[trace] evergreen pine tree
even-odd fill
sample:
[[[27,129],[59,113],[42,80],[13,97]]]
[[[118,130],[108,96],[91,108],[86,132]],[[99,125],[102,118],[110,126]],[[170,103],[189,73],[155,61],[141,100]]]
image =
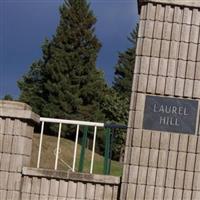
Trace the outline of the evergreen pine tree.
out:
[[[115,69],[115,74],[113,88],[121,95],[130,99],[131,92],[132,86],[132,81],[134,68],[135,60],[135,53],[137,38],[138,26],[136,26],[136,30],[135,28],[130,34],[130,37],[128,37],[129,42],[130,40],[131,46],[130,48],[129,48],[124,52],[119,53],[119,59]]]
[[[13,97],[9,94],[6,94],[3,99],[4,100],[13,101]]]
[[[22,77],[21,80],[18,81],[18,85],[21,91],[20,97],[19,100],[28,104],[32,107],[33,111],[39,114],[41,114],[42,109],[43,105],[45,105],[44,99],[42,97],[42,92],[43,92],[42,88],[43,84],[41,74],[41,68],[43,64],[43,61],[41,60],[38,61],[33,63],[30,68],[29,72]]]
[[[132,83],[133,73],[135,61],[135,53],[137,38],[138,26],[135,27],[137,28],[133,30],[128,38],[128,39],[131,43],[131,47],[129,48],[124,52],[119,53],[119,59],[115,69],[115,75],[114,79],[113,88],[115,92],[111,94],[113,98],[107,99],[107,107],[110,109],[107,109],[106,116],[116,123],[127,125],[128,121],[128,114],[129,106],[131,95]],[[115,140],[113,146],[113,155],[115,159],[119,159],[121,162],[123,159],[123,147],[125,143],[125,131],[123,130],[116,130],[115,133]],[[115,112],[112,111],[115,110]],[[117,110],[115,109],[118,108]]]
[[[104,120],[104,116],[100,109],[100,105],[103,100],[107,88],[101,71],[96,69],[96,61],[97,55],[100,49],[101,45],[96,36],[94,26],[96,22],[96,18],[91,10],[89,5],[86,0],[66,0],[60,8],[60,23],[54,36],[51,41],[46,40],[42,48],[43,52],[43,56],[40,61],[33,63],[30,70],[19,82],[21,93],[20,99],[32,106],[34,110],[43,116],[48,117],[85,120],[100,121]]]

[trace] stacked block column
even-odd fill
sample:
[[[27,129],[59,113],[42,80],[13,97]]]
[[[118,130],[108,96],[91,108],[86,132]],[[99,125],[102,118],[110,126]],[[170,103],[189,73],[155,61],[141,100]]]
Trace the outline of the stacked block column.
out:
[[[21,200],[21,195],[22,169],[23,166],[29,166],[31,153],[32,143],[33,126],[35,122],[39,122],[39,117],[33,113],[31,111],[30,107],[25,104],[16,102],[6,101],[0,101],[0,199],[5,200]]]
[[[200,195],[200,140],[199,136],[166,132],[152,131],[143,129],[143,122],[144,108],[146,95],[165,96],[200,100],[200,9],[194,6],[191,0],[191,6],[186,5],[182,2],[181,6],[177,4],[173,0],[173,5],[170,5],[170,1],[146,0],[141,6],[139,27],[133,83],[127,136],[125,154],[121,193],[121,199],[138,199],[159,200],[163,199],[167,200],[172,199],[177,200],[199,199]]]

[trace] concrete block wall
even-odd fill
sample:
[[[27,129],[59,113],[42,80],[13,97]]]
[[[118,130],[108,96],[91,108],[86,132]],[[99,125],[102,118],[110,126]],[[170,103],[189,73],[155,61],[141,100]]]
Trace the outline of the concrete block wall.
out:
[[[143,123],[144,107],[146,95],[166,96],[200,100],[200,26],[200,9],[192,5],[193,0],[189,1],[184,5],[184,1],[181,1],[181,7],[175,0],[171,6],[171,1],[167,0],[163,1],[146,0],[141,2],[140,18],[136,56],[136,61],[135,65],[128,128],[125,151],[125,156],[120,199],[140,200],[145,199],[152,200],[156,199],[177,200],[199,199],[200,195],[200,173],[199,169],[200,161],[200,140],[199,136],[147,130],[143,129]]]
[[[198,89],[200,85],[200,48],[199,44],[200,40],[199,36],[200,16],[200,11],[196,8],[173,6],[149,3],[142,6],[141,11],[141,15],[139,27],[137,51],[136,52],[137,56],[134,75],[136,84],[133,88],[133,92],[172,96],[188,98],[200,98],[200,93]],[[134,110],[134,107],[130,108]]]
[[[49,170],[29,168],[23,168],[22,195],[22,200],[40,200],[38,199],[47,200],[71,200],[78,199],[102,200],[115,200],[119,199],[119,191],[120,179],[119,177],[98,175],[92,174],[85,174],[60,171]]]
[[[11,101],[0,101],[0,200],[65,200],[86,199],[91,200],[96,199],[103,200],[115,200],[119,199],[120,185],[120,177],[109,176],[90,174],[86,174],[67,172],[63,171],[29,168],[31,156],[32,143],[32,139],[35,123],[40,121],[38,116],[32,112],[30,107],[23,103]]]
[[[134,129],[132,133],[131,132],[132,137],[130,142],[130,146],[126,146],[126,150],[124,170],[122,181],[124,195],[122,199],[167,199],[198,199],[197,194],[200,195],[200,144],[199,136],[195,136],[184,134],[179,134],[163,132]],[[181,196],[177,197],[177,191]],[[150,192],[152,196],[148,196]],[[190,193],[190,198],[187,197]],[[142,193],[145,196],[141,196]]]
[[[22,103],[17,102],[5,101],[0,101],[0,200],[21,200],[21,192],[22,174],[21,176],[23,166],[29,166],[30,162],[31,151],[32,143],[32,138],[34,123],[39,121],[39,117],[33,113],[31,111],[30,107]]]

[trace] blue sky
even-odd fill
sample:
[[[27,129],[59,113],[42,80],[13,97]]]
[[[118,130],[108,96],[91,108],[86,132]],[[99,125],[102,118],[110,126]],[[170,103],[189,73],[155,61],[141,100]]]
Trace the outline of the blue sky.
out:
[[[58,7],[62,4],[63,0],[0,0],[0,100],[6,94],[11,94],[13,97],[17,98],[20,92],[17,86],[17,80],[19,80],[22,75],[28,71],[31,64],[36,60],[41,57],[41,46],[46,36],[49,38],[54,34],[59,21],[59,14]],[[114,67],[117,61],[118,56],[118,52],[126,50],[130,45],[127,39],[127,37],[135,26],[138,20],[137,5],[137,0],[90,0],[91,6],[97,18],[96,29],[96,33],[103,46],[102,47],[97,62],[97,66],[104,71],[106,81],[110,84],[112,84],[114,73]]]

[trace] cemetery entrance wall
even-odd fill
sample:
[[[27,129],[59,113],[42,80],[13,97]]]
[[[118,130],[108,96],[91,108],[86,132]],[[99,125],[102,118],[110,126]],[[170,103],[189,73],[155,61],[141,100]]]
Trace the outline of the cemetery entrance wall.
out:
[[[147,200],[162,199],[169,200],[196,199],[200,199],[200,149],[199,126],[200,75],[200,39],[199,35],[200,27],[200,2],[193,0],[187,1],[181,0],[177,1],[167,0],[138,0],[139,6],[140,17],[136,56],[136,61],[134,71],[132,93],[129,117],[128,131],[126,140],[125,157],[122,181],[121,199],[136,200],[149,199]]]

